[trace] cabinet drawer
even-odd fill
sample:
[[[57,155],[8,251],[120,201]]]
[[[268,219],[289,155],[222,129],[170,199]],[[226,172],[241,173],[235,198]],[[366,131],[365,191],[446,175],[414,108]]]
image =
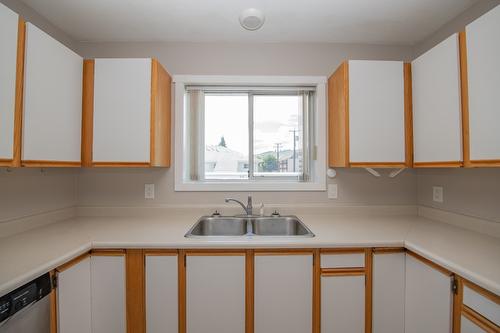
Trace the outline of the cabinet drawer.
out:
[[[321,268],[336,268],[359,267],[365,267],[365,253],[351,253],[347,254],[343,253],[336,254],[332,254],[321,254]]]
[[[463,303],[497,325],[500,325],[500,305],[492,300],[480,294],[467,286],[464,286]]]

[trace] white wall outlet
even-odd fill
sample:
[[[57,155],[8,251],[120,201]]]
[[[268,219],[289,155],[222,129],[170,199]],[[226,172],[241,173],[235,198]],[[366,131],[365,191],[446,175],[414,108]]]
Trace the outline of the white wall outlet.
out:
[[[434,202],[443,203],[443,187],[438,186],[434,186],[433,189],[433,200]]]
[[[328,184],[328,198],[331,199],[337,199],[338,197],[338,185],[336,184]]]
[[[144,191],[144,198],[147,199],[154,199],[155,197],[155,185],[153,184],[145,184]]]

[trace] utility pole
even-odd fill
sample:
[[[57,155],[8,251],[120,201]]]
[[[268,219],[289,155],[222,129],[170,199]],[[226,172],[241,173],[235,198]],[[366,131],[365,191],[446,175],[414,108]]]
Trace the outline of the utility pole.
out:
[[[283,143],[277,143],[275,144],[276,150],[276,155],[278,171],[280,170],[280,162],[279,158],[280,148],[282,144]]]
[[[297,141],[296,132],[298,131],[297,129],[293,129],[293,130],[288,131],[292,133],[293,133],[293,172],[296,172],[296,139]]]

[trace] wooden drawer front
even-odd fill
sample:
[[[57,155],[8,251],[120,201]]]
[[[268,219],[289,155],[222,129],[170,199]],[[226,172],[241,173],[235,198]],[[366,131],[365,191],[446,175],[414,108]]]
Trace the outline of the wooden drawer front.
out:
[[[364,253],[352,253],[348,254],[321,254],[321,268],[338,268],[359,267],[365,267],[365,257]]]
[[[500,326],[500,305],[485,297],[468,287],[464,285],[463,303],[489,320],[495,324]]]

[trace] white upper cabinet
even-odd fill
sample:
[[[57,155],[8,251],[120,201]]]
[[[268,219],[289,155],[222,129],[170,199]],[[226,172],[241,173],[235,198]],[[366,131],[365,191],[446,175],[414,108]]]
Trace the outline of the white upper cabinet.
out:
[[[395,61],[349,61],[349,115],[350,161],[354,163],[373,162],[405,162],[404,93],[403,63]]]
[[[411,166],[411,148],[406,152],[407,137],[405,124],[410,120],[406,115],[405,92],[405,77],[410,78],[404,68],[405,64],[399,61],[366,61],[351,60],[343,63],[329,79],[328,85],[329,125],[329,167],[400,167]]]
[[[500,97],[499,93],[500,81],[500,6],[498,6],[467,26],[466,31],[468,83],[470,151],[470,159],[472,163],[476,162],[478,166],[500,166]]]
[[[82,89],[83,58],[30,23],[26,23],[26,32],[24,95],[23,139],[22,154],[23,165],[30,166],[79,166],[81,162]]]
[[[17,47],[18,37],[19,15],[0,3],[0,97],[0,165],[9,165],[14,157],[14,130],[15,108],[16,80]]]
[[[157,61],[151,58],[125,59],[98,59],[85,61],[85,86],[86,92],[84,100],[84,141],[83,150],[84,166],[149,166],[168,167],[170,163],[170,139],[171,77]]]
[[[151,86],[151,59],[95,59],[94,91],[94,121],[93,162],[131,162],[148,163],[150,159],[150,118]]]
[[[414,145],[414,160],[415,166],[429,166],[441,164],[451,166],[460,166],[462,161],[462,115],[461,105],[459,44],[458,35],[454,34],[412,62],[413,121]]]

